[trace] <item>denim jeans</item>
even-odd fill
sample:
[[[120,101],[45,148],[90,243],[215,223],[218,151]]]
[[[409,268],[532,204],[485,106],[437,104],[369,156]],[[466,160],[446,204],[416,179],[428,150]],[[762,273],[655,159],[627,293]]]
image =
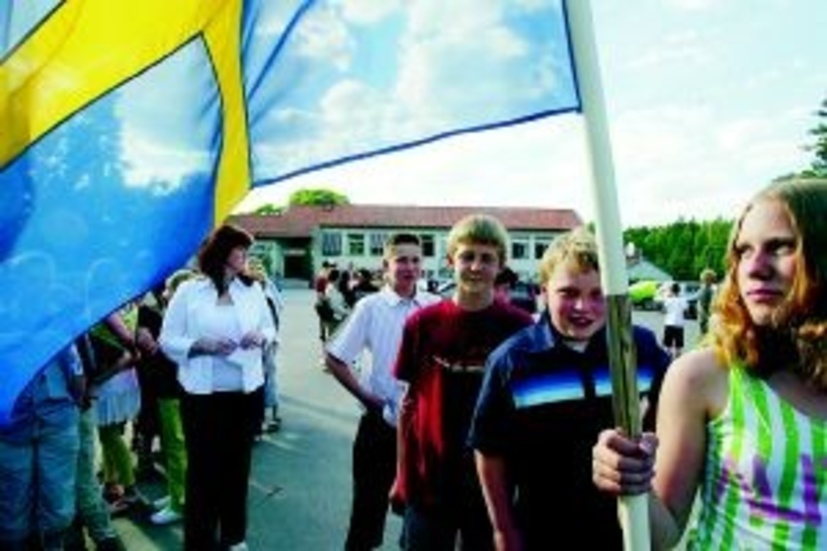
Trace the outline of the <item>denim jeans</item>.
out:
[[[485,522],[476,522],[465,511],[449,512],[443,511],[438,513],[430,511],[426,512],[421,510],[414,506],[408,506],[404,512],[403,535],[400,547],[406,551],[453,551],[458,548],[462,551],[494,551],[493,536],[490,526]]]
[[[78,430],[78,410],[74,404],[67,404],[58,411],[52,409],[48,416],[37,416],[28,439],[7,438],[0,435],[0,537],[0,549],[11,548],[29,537],[40,538],[66,530],[71,524],[75,511],[75,472],[79,445]]]
[[[277,377],[277,365],[276,361],[277,345],[268,345],[263,352],[264,356],[263,360],[264,376],[264,407],[278,409],[279,405],[279,393]]]

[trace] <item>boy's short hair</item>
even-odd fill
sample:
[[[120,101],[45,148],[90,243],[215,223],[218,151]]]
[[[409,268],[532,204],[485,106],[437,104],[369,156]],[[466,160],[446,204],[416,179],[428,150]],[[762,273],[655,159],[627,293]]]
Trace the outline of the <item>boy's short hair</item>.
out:
[[[508,232],[500,221],[495,217],[484,214],[473,214],[460,219],[451,229],[447,238],[447,254],[453,256],[459,245],[473,243],[493,246],[497,249],[500,265],[505,265],[508,259],[509,239]]]
[[[554,239],[543,254],[539,267],[539,273],[540,283],[544,285],[548,282],[556,268],[563,263],[570,263],[583,272],[591,270],[599,271],[599,264],[596,240],[591,232],[585,227],[581,226],[560,235]]]
[[[706,268],[701,271],[699,278],[702,283],[707,284],[712,284],[716,282],[717,276],[714,270]]]
[[[398,232],[396,233],[392,233],[386,240],[383,247],[383,258],[387,260],[391,258],[396,248],[401,245],[414,245],[418,247],[422,247],[421,239],[416,234],[405,232]]]

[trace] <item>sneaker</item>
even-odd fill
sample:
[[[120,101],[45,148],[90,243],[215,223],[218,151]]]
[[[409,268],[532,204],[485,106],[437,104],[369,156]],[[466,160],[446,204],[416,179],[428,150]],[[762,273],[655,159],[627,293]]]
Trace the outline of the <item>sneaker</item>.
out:
[[[171,496],[167,495],[152,501],[152,507],[157,511],[166,508],[170,505],[171,501]]]
[[[228,551],[248,551],[248,547],[246,543],[246,542],[243,541],[238,543],[231,545],[228,547]]]
[[[164,525],[180,521],[183,517],[182,513],[174,510],[169,505],[161,510],[156,512],[151,515],[150,519],[153,524],[160,525]]]
[[[265,428],[265,432],[270,433],[274,433],[279,431],[281,427],[282,421],[280,417],[276,417],[266,424]]]

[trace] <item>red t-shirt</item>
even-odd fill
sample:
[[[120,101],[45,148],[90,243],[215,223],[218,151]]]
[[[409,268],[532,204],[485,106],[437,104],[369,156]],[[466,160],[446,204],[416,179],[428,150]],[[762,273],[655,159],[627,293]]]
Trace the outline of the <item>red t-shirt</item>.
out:
[[[316,292],[320,294],[324,294],[328,281],[327,277],[323,275],[320,275],[315,278],[314,284],[314,288]]]
[[[524,311],[498,301],[480,311],[467,311],[460,308],[450,299],[417,311],[407,320],[394,373],[397,378],[409,384],[408,397],[414,404],[407,424],[398,428],[404,435],[404,451],[394,499],[424,507],[453,507],[462,490],[460,486],[473,472],[472,454],[466,443],[472,416],[482,382],[487,356],[503,341],[518,330],[532,323],[532,317]]]

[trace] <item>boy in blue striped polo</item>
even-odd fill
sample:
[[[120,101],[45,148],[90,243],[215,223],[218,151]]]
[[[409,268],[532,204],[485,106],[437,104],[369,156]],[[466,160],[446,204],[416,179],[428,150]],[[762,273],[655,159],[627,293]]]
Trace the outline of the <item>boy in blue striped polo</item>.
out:
[[[580,549],[622,549],[622,538],[618,527],[615,501],[599,494],[592,484],[590,458],[593,443],[600,429],[613,421],[609,362],[605,332],[606,306],[600,282],[597,249],[593,236],[583,227],[559,236],[545,252],[540,264],[540,280],[547,308],[536,323],[509,338],[489,356],[485,377],[468,439],[475,451],[476,463],[498,549],[547,550],[571,541]],[[667,353],[658,346],[655,334],[642,327],[634,327],[633,336],[637,351],[638,388],[654,399],[669,361]],[[644,422],[651,425],[653,405]]]

